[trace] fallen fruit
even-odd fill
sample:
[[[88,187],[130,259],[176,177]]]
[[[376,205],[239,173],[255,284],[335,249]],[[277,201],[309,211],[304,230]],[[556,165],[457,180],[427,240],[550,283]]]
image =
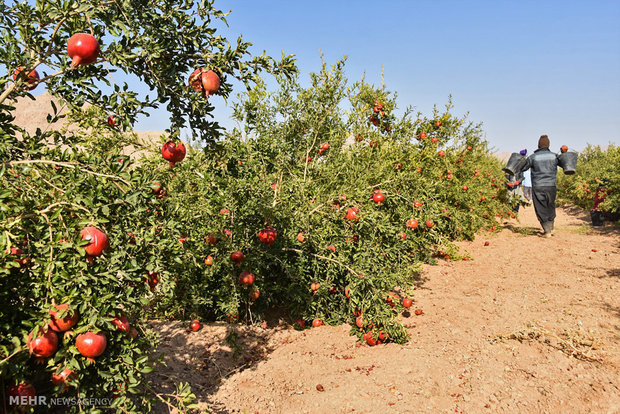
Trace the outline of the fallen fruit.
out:
[[[193,332],[200,330],[201,326],[200,322],[198,320],[194,320],[190,322],[189,329]]]
[[[417,309],[414,311],[415,315],[421,315],[423,314],[423,310],[421,309]]]

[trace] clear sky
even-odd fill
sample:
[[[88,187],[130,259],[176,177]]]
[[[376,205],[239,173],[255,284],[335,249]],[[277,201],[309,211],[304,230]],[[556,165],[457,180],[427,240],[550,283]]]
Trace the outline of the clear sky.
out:
[[[382,66],[387,88],[398,92],[400,109],[410,104],[429,116],[434,104],[443,106],[452,94],[456,114],[469,113],[470,120],[483,123],[487,139],[497,151],[511,151],[524,148],[535,149],[538,137],[544,133],[549,134],[552,150],[564,144],[579,150],[588,143],[597,144],[620,143],[620,1],[477,0],[393,0],[379,1],[215,0],[215,7],[233,11],[228,18],[229,28],[221,32],[233,41],[239,34],[254,44],[254,55],[266,50],[269,55],[279,57],[282,51],[296,55],[303,82],[308,81],[308,73],[320,69],[320,50],[329,65],[346,55],[348,59],[345,69],[349,80],[355,81],[365,74],[368,81],[379,84]],[[165,129],[167,125],[162,117],[150,117],[139,123],[138,130]],[[215,117],[225,126],[232,125],[224,101],[220,99]]]

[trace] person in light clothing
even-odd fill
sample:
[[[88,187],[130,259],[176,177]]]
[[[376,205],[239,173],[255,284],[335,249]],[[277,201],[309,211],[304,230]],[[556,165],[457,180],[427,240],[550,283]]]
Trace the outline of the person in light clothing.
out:
[[[524,196],[528,202],[532,200],[532,189],[531,176],[531,172],[528,170],[523,173],[523,192]]]

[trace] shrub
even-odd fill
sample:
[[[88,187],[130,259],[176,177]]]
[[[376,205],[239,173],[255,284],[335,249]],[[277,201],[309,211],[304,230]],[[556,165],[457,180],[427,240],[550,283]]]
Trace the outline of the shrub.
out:
[[[431,118],[413,117],[411,109],[406,109],[403,116],[397,119],[395,95],[362,82],[348,85],[343,72],[343,61],[332,67],[311,75],[311,86],[302,89],[297,78],[278,78],[280,89],[270,93],[260,83],[235,106],[235,116],[240,125],[215,146],[191,153],[187,162],[167,173],[165,180],[169,195],[166,199],[168,212],[176,214],[188,240],[183,261],[187,268],[178,277],[173,296],[162,296],[157,311],[185,319],[199,315],[222,319],[251,322],[261,318],[268,308],[286,309],[292,320],[320,320],[329,324],[352,322],[362,313],[365,327],[353,330],[361,339],[364,333],[386,332],[391,340],[402,343],[407,336],[395,314],[404,310],[399,298],[413,296],[414,275],[422,262],[435,262],[438,257],[453,261],[461,258],[451,240],[473,237],[478,230],[496,230],[496,217],[510,215],[499,162],[489,154],[479,126],[449,114],[436,109]],[[258,233],[269,226],[275,228],[278,237],[269,246],[259,240]],[[239,283],[238,276],[244,270],[256,275],[252,288]],[[240,266],[231,261],[230,255],[239,250],[246,256]],[[376,191],[382,192],[385,201],[378,203],[372,199]],[[349,209],[358,209],[357,219],[347,218]],[[410,218],[419,221],[416,229],[406,227]],[[250,296],[255,288],[261,293],[257,300]],[[210,255],[209,265],[202,261]]]

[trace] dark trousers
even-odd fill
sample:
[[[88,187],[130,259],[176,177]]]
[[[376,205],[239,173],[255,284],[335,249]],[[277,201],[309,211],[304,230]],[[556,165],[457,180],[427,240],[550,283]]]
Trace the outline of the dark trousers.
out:
[[[541,224],[547,222],[554,221],[556,214],[555,204],[556,196],[556,186],[546,186],[544,187],[532,187],[532,198],[537,218]]]

